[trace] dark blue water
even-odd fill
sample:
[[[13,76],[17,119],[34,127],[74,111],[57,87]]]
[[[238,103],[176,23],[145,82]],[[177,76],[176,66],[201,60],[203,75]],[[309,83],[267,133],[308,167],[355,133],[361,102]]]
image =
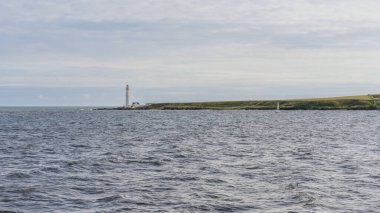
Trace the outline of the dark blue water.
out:
[[[93,111],[74,108],[0,108],[0,209],[18,212],[380,212],[380,113],[375,111],[282,111],[278,113],[271,111]]]

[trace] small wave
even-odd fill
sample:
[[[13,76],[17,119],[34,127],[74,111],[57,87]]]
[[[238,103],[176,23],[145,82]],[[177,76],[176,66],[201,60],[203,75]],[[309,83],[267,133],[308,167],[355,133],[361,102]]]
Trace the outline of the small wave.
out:
[[[13,172],[15,173],[11,173],[6,176],[7,178],[14,179],[30,178],[31,176],[28,174],[20,172]]]
[[[243,154],[233,153],[225,153],[226,156],[236,157],[237,158],[242,158],[247,156]]]
[[[110,163],[120,163],[124,161],[118,157],[108,157],[104,159],[106,159],[106,161],[108,161]]]
[[[176,154],[175,153],[174,158],[186,158],[188,157],[182,154]]]
[[[166,191],[172,191],[176,189],[172,187],[155,187],[154,190],[155,191],[159,192]]]
[[[218,178],[217,179],[215,178],[211,179],[206,179],[205,181],[209,183],[224,183],[227,182],[223,180]]]
[[[29,194],[37,190],[35,189],[37,188],[29,187],[27,188],[23,188],[15,189],[10,192],[14,193],[25,194]]]
[[[80,181],[86,182],[89,181],[91,181],[91,179],[87,177],[77,176],[71,176],[66,178],[69,180]]]
[[[181,209],[178,208],[179,211],[177,212],[209,212],[213,210],[211,206],[205,205],[192,205],[190,206],[185,206],[181,207]]]
[[[213,205],[213,209],[218,212],[237,212],[246,211],[250,210],[257,209],[255,206],[249,205]]]
[[[302,203],[306,205],[309,205],[313,203],[313,202],[317,199],[307,193],[301,192],[300,192],[295,194],[290,198],[293,200],[297,202],[298,203]]]
[[[189,181],[195,181],[200,179],[197,177],[189,177],[181,176],[183,177],[178,176],[176,177],[169,177],[161,178],[165,180],[178,181],[184,182]]]
[[[155,166],[162,166],[163,164],[163,162],[158,160],[156,161],[144,161],[138,162],[144,164],[149,164]]]
[[[111,210],[110,212],[132,212],[130,211],[134,210],[134,208],[122,207],[123,208]]]
[[[203,196],[205,197],[215,199],[219,199],[221,196],[214,194],[207,194]]]
[[[299,184],[297,183],[293,183],[295,184],[288,184],[285,188],[288,190],[293,190],[299,187]]]
[[[262,169],[262,167],[258,166],[255,166],[251,167],[246,167],[245,169],[249,170],[253,170]]]
[[[81,165],[83,162],[79,160],[75,160],[77,161],[67,161],[65,162],[67,166],[71,167],[74,166]]]
[[[239,175],[243,176],[242,177],[250,179],[254,179],[257,178],[258,174],[253,174],[255,173],[251,174],[253,173],[243,173]]]
[[[72,189],[83,192],[87,194],[101,194],[105,192],[103,189],[97,188],[80,187],[79,187],[72,187]]]
[[[119,200],[123,198],[121,195],[112,195],[114,196],[109,196],[97,199],[98,202],[111,202],[117,200]]]
[[[350,170],[356,170],[358,167],[355,165],[346,164],[346,165],[339,166],[339,168]]]
[[[60,171],[60,169],[56,167],[45,167],[41,169],[42,171],[55,173],[59,173]]]
[[[128,163],[145,164],[155,166],[160,166],[164,165],[163,161],[159,160],[144,160],[140,161],[134,160],[133,161],[129,161],[126,163]]]
[[[106,152],[104,153],[100,154],[102,155],[112,155],[114,153],[110,152]]]
[[[380,179],[380,175],[370,175],[367,177],[374,179]]]
[[[72,144],[69,146],[73,147],[78,148],[92,148],[90,146],[82,144]]]

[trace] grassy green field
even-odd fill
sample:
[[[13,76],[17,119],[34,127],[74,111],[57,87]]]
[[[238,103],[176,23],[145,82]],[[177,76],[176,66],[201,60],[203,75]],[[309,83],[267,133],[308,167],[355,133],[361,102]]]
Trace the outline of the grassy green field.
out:
[[[301,99],[294,99],[292,100],[305,101],[327,101],[344,100],[372,100],[374,97],[371,95],[363,95],[359,96],[349,96],[335,97],[323,98],[319,98]]]
[[[278,100],[265,100],[243,101],[231,101],[209,102],[199,102],[177,103],[155,103],[147,105],[143,109],[172,110],[201,110],[205,109],[210,110],[272,110],[277,108],[277,101],[280,105],[280,109],[285,110],[356,110],[380,110],[380,96],[376,95],[375,96],[369,95],[363,95],[361,96],[350,96],[340,97],[324,98],[302,99]]]

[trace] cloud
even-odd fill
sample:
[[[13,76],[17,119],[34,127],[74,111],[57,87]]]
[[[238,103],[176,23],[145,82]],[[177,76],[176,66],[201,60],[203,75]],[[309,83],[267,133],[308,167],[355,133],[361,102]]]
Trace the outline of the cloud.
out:
[[[299,24],[305,24],[309,25],[314,23],[327,24],[332,25],[337,22],[345,22],[373,24],[380,20],[380,16],[377,9],[380,7],[380,2],[373,0],[365,0],[361,1],[353,0],[338,0],[334,1],[324,0],[294,0],[290,1],[276,0],[220,0],[216,2],[212,0],[191,0],[187,1],[175,0],[146,0],[142,1],[126,0],[69,0],[64,2],[47,0],[38,0],[31,2],[27,0],[11,1],[6,1],[2,0],[0,4],[3,12],[1,17],[6,20],[47,22],[62,20],[70,20],[93,21],[99,22],[106,21],[136,21],[153,22],[165,20],[173,20],[185,22],[199,21],[204,22],[233,23],[266,24],[284,25]]]
[[[290,1],[276,0],[190,0],[186,1],[178,0],[68,0],[64,2],[56,0],[39,0],[31,2],[26,0],[10,1],[0,0],[0,86],[51,87],[112,87],[123,85],[127,81],[136,87],[148,92],[140,95],[153,98],[152,91],[163,91],[180,96],[173,88],[179,89],[181,94],[193,94],[195,88],[206,88],[205,98],[214,96],[211,87],[216,91],[223,88],[238,88],[242,93],[240,97],[247,97],[256,87],[289,86],[296,88],[325,84],[334,85],[358,85],[358,90],[363,91],[363,85],[374,85],[379,77],[380,19],[380,2],[373,0],[338,0],[334,1],[320,0],[294,0]],[[374,86],[369,86],[367,90],[373,90]]]

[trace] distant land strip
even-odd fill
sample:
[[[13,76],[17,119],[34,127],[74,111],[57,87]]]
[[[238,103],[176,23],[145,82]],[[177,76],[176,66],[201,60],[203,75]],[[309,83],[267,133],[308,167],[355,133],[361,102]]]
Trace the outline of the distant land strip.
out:
[[[276,100],[262,100],[240,101],[229,101],[207,102],[198,102],[176,103],[153,103],[133,108],[120,107],[114,108],[102,108],[96,110],[276,110],[278,103],[281,110],[380,110],[380,94],[375,94],[373,95],[351,96],[340,97],[324,98],[302,99]]]

